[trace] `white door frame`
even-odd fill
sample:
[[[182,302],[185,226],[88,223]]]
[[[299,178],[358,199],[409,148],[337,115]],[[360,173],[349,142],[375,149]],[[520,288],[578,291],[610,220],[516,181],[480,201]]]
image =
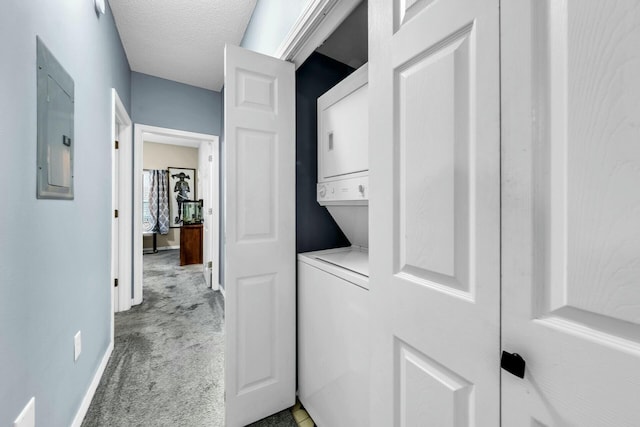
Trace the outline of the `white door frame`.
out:
[[[198,163],[200,171],[196,175],[198,186],[198,194],[206,196],[200,198],[205,199],[204,209],[203,213],[204,217],[203,242],[203,273],[208,286],[215,290],[219,290],[219,280],[213,280],[213,274],[217,274],[219,263],[213,263],[214,256],[218,258],[218,247],[214,248],[218,241],[212,237],[214,233],[218,233],[219,227],[219,223],[213,223],[214,213],[213,206],[211,201],[215,200],[219,202],[219,193],[220,185],[211,185],[215,182],[219,182],[219,176],[214,177],[213,174],[219,164],[219,152],[214,152],[212,142],[204,142],[200,144],[198,152]],[[211,266],[206,265],[211,262]]]
[[[218,177],[219,161],[219,137],[215,135],[198,133],[135,123],[134,128],[133,182],[133,294],[132,305],[142,304],[143,296],[143,269],[142,216],[142,185],[143,163],[143,144],[146,137],[153,135],[154,142],[164,142],[168,144],[186,146],[197,148],[204,144],[211,144],[213,157],[212,167],[213,171],[213,177]],[[214,242],[212,252],[212,286],[214,290],[219,288],[218,272],[219,266],[219,227],[212,227],[211,236]],[[219,224],[219,181],[217,185],[213,185],[213,191],[211,191],[213,213],[211,220],[213,224]]]
[[[116,90],[112,88],[112,131],[110,144],[114,144],[118,141],[118,150],[112,145],[112,211],[118,209],[119,213],[118,218],[119,227],[117,243],[118,247],[114,247],[116,240],[112,239],[111,279],[109,284],[112,288],[111,297],[111,313],[129,309],[131,304],[130,294],[126,292],[131,286],[132,261],[131,256],[131,177],[130,173],[132,158],[132,122]],[[116,221],[112,221],[112,237],[115,231]],[[116,156],[119,164],[117,175],[115,170]],[[112,314],[111,329],[111,336],[113,336],[114,327]],[[116,253],[118,257],[117,272],[115,266],[115,258]],[[117,277],[119,283],[118,287],[114,287],[114,281]],[[116,200],[116,188],[118,196]]]

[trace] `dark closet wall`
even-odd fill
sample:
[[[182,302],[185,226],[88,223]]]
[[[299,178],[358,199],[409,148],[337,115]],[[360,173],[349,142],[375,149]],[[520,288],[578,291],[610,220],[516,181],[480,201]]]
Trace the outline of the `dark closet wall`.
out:
[[[316,200],[317,166],[317,98],[353,72],[353,68],[318,53],[313,53],[296,72],[296,217],[297,253],[340,247],[349,246],[349,242],[326,209],[318,204]]]

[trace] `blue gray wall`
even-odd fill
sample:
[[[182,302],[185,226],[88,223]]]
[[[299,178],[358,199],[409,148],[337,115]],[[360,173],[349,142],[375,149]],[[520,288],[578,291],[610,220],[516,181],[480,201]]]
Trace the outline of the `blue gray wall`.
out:
[[[222,97],[220,92],[213,91],[135,72],[131,72],[131,116],[134,123],[208,134],[220,135],[222,123]]]
[[[126,108],[130,106],[130,69],[110,12],[97,18],[92,1],[42,0],[4,0],[0,17],[0,91],[0,141],[3,163],[0,174],[4,196],[0,211],[0,426],[9,426],[32,396],[36,397],[36,424],[40,427],[70,425],[110,342],[110,313],[111,135],[111,88],[115,86]],[[75,81],[75,200],[36,200],[36,36],[40,37]],[[82,354],[76,363],[73,357],[73,335],[82,330]]]
[[[292,27],[307,4],[311,0],[257,0],[257,3],[241,43],[242,47],[261,53],[268,55],[273,55],[287,35]]]
[[[323,94],[351,73],[354,69],[332,59],[314,52],[296,72],[296,229],[297,253],[338,247],[349,246],[349,242],[326,209],[318,204],[316,200],[317,166],[317,98]]]

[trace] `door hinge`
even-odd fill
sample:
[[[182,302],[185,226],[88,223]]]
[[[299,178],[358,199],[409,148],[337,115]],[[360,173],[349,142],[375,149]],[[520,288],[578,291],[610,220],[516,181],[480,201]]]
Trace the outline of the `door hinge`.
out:
[[[210,162],[214,161],[213,160],[213,155],[209,155],[208,160]]]
[[[212,268],[212,261],[208,261],[207,266],[208,268]]]
[[[117,140],[113,141],[115,142],[115,149],[118,150],[119,148],[119,141]]]
[[[119,214],[119,212],[116,208],[116,210],[114,210],[114,217],[117,218],[118,218]]]
[[[118,278],[115,278],[114,281],[114,287],[118,287]]]

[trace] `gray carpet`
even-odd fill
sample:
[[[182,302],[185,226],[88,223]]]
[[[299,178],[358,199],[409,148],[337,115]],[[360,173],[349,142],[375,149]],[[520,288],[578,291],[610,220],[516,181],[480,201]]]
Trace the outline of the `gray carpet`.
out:
[[[144,302],[128,311],[115,315],[115,343],[113,353],[83,423],[83,427],[154,426],[224,426],[224,412],[223,395],[224,343],[223,329],[224,315],[224,301],[221,294],[205,287],[201,265],[179,267],[179,254],[177,249],[144,256]],[[251,425],[255,427],[278,426],[297,426],[289,411],[285,411]]]

